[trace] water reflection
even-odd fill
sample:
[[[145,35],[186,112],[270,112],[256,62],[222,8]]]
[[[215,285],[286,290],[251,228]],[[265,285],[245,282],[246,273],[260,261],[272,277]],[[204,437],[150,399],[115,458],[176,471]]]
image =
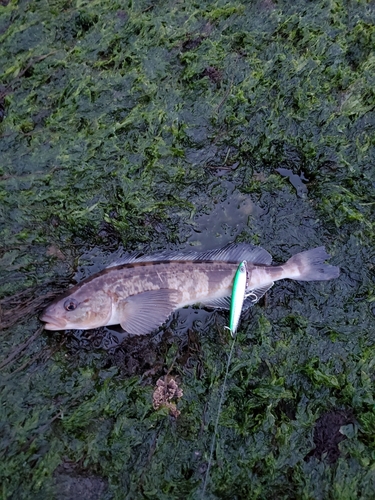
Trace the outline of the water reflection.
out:
[[[255,204],[248,195],[239,192],[233,184],[227,181],[220,182],[221,189],[225,189],[226,194],[206,213],[200,213],[194,216],[192,227],[193,231],[188,240],[190,244],[195,246],[199,250],[210,249],[216,247],[218,248],[230,242],[234,241],[239,234],[248,226],[250,217],[258,218],[262,213],[262,209]]]

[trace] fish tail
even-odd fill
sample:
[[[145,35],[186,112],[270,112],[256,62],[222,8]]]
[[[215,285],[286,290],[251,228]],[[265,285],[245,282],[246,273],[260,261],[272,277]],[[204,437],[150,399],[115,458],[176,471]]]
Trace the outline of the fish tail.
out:
[[[330,265],[324,263],[330,256],[326,251],[324,246],[298,253],[290,258],[283,267],[286,272],[288,268],[292,271],[293,279],[300,281],[330,280],[338,277],[340,273],[339,267]]]

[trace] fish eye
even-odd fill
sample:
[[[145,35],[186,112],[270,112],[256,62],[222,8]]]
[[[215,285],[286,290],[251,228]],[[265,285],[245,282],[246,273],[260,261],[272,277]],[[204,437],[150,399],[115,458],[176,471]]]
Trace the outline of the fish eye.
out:
[[[72,311],[76,309],[78,305],[78,302],[73,298],[69,298],[71,299],[66,300],[64,304],[64,308],[68,311]]]

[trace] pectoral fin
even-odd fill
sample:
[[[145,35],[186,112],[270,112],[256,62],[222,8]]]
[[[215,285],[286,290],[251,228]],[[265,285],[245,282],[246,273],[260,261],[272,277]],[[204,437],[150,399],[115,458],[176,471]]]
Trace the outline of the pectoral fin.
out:
[[[147,334],[165,322],[172,312],[177,308],[181,298],[180,292],[176,290],[166,289],[148,291],[128,297],[125,302],[121,305],[121,327],[129,333],[137,335],[143,335]]]

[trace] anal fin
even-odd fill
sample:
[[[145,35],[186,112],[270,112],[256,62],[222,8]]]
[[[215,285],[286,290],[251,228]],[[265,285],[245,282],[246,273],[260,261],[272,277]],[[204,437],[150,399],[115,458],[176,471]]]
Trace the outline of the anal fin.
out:
[[[230,296],[226,296],[224,297],[217,298],[213,299],[209,299],[204,301],[199,302],[205,307],[214,308],[225,309],[229,310],[231,305],[231,298]]]
[[[264,296],[267,291],[273,286],[274,282],[271,282],[271,283],[253,290],[247,290],[245,296],[246,298],[243,305],[243,309],[246,309],[260,300],[260,298]]]

